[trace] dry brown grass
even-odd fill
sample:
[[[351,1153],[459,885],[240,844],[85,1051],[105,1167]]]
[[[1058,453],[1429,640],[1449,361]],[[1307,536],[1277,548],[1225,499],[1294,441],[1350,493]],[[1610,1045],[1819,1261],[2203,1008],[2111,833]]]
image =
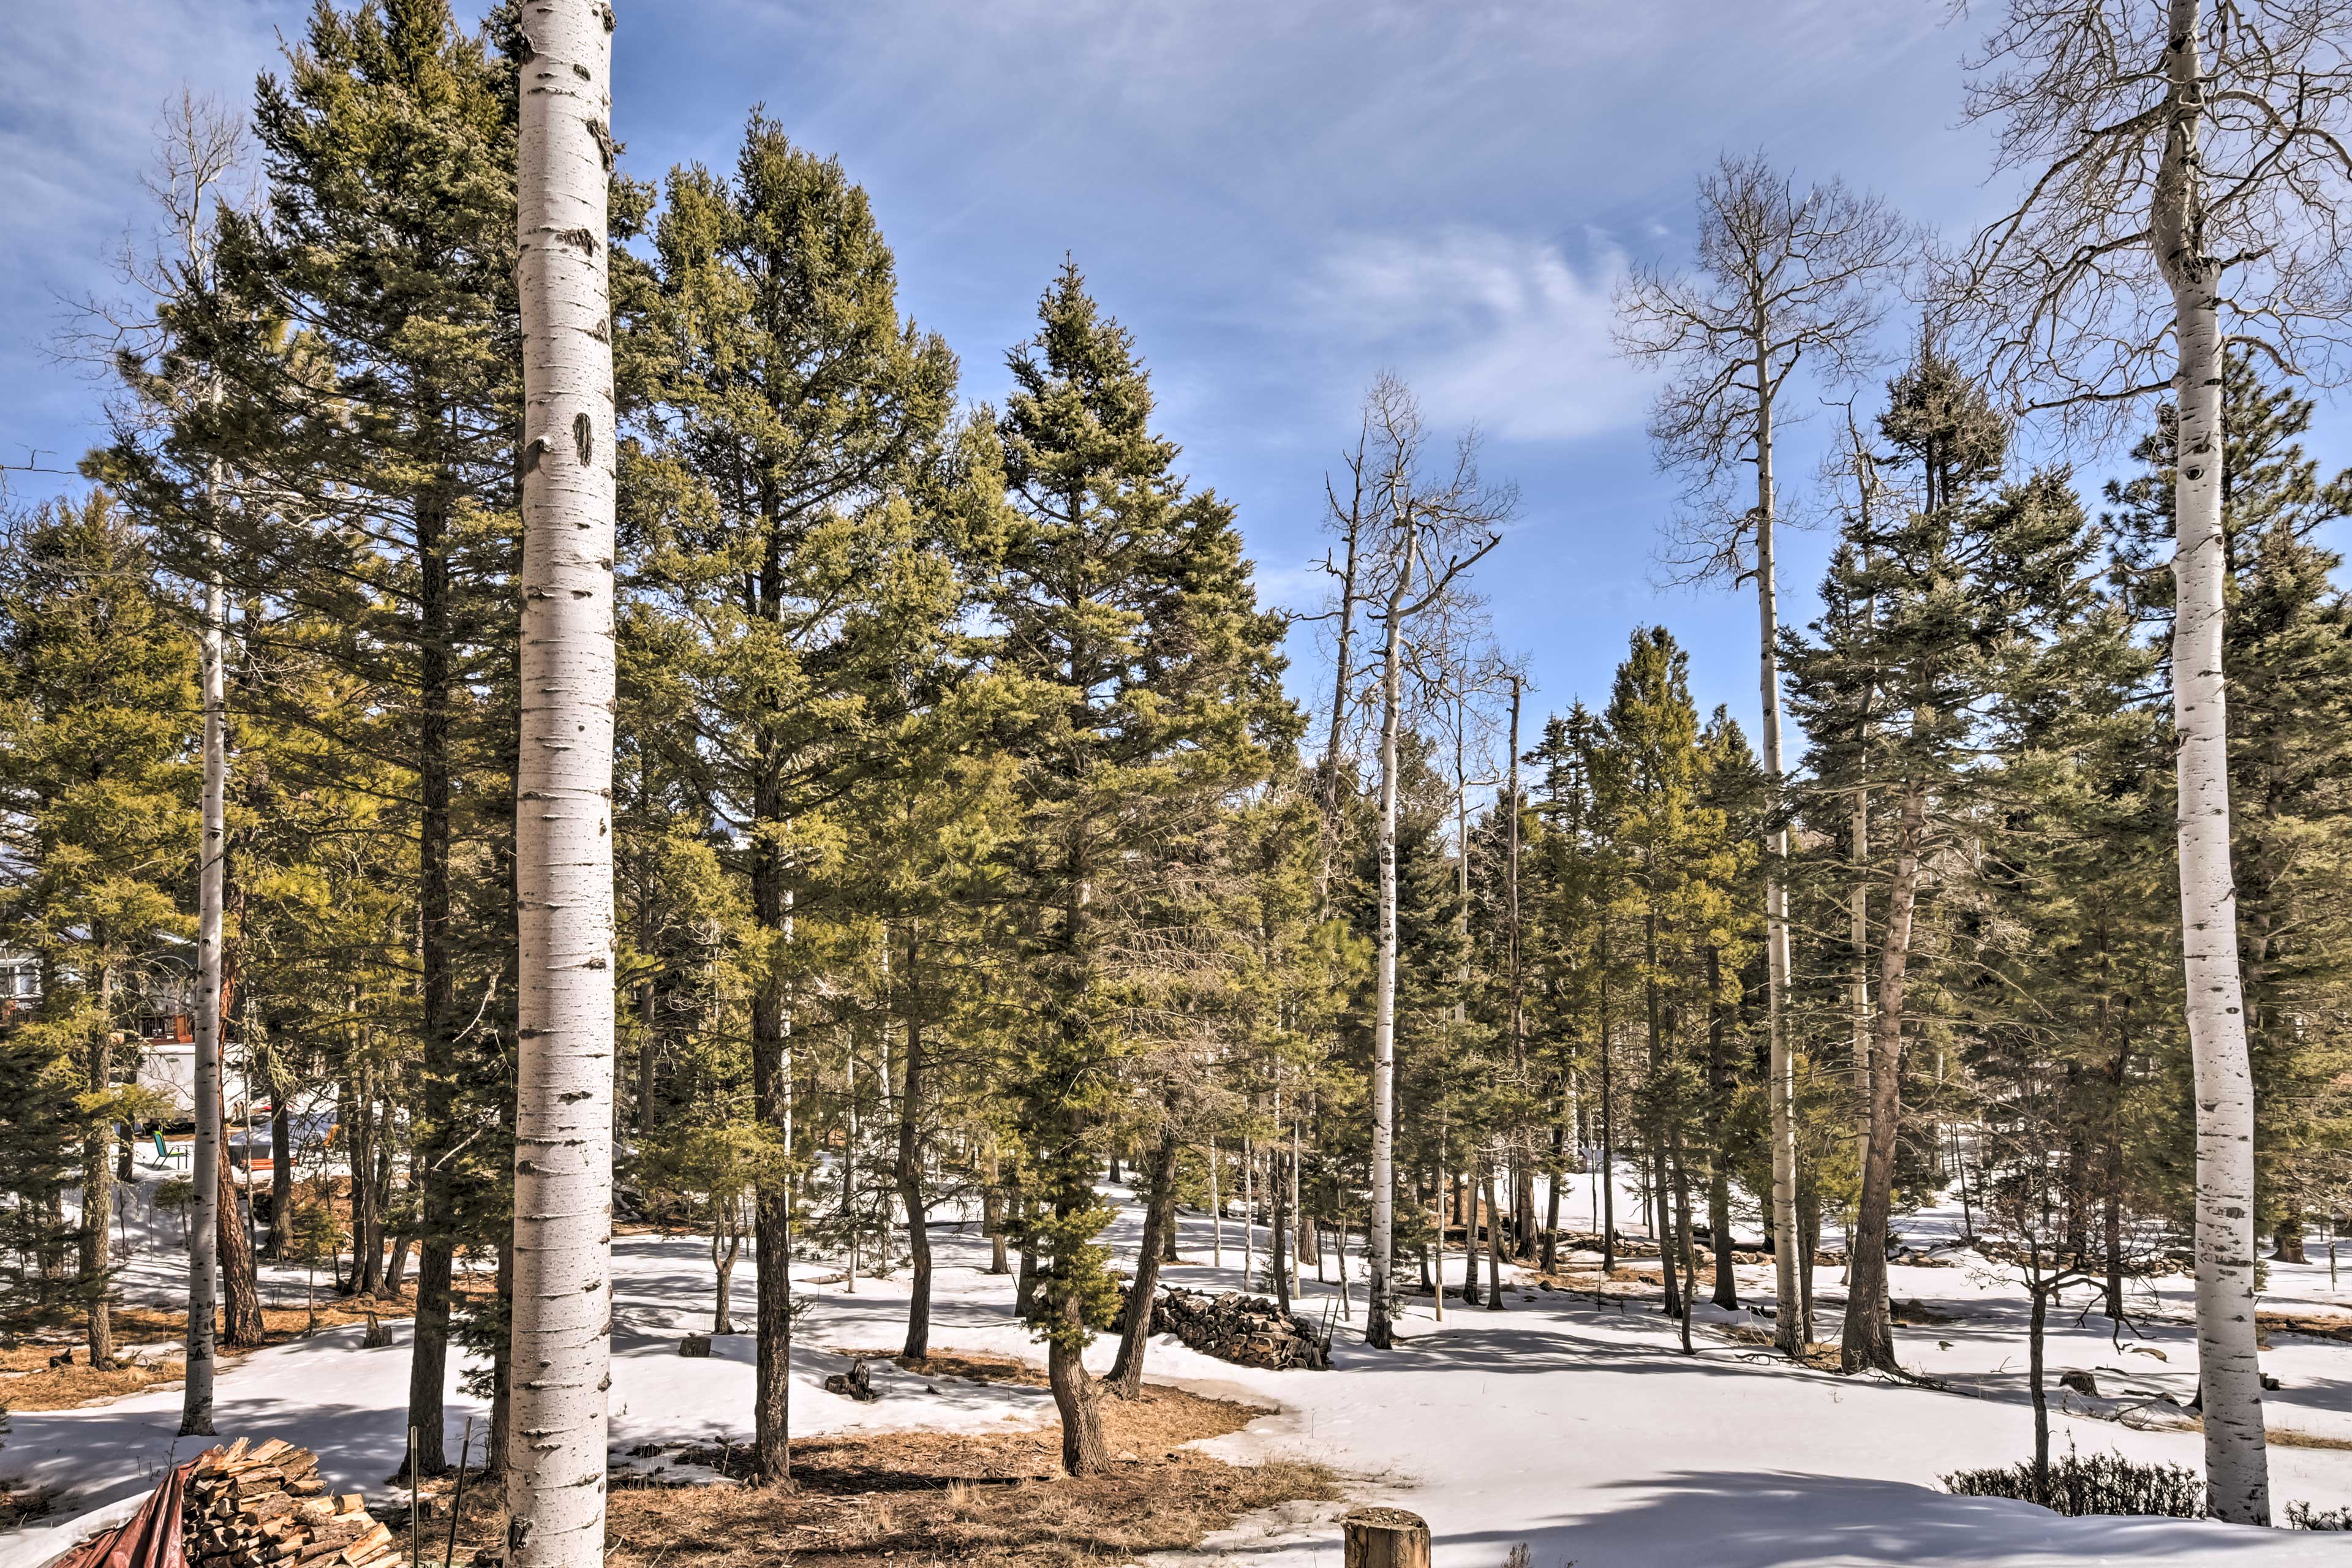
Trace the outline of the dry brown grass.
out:
[[[1935,1308],[1916,1300],[1895,1301],[1891,1303],[1890,1321],[1894,1325],[1907,1327],[1935,1327],[1947,1325],[1961,1321],[1961,1314]]]
[[[116,1366],[101,1370],[87,1365],[85,1342],[79,1338],[30,1342],[0,1351],[0,1404],[20,1412],[58,1410],[116,1399],[183,1378],[184,1363],[162,1346],[176,1346],[185,1339],[186,1312],[145,1306],[117,1306],[110,1316],[117,1346],[145,1347],[118,1351]],[[325,1329],[363,1322],[370,1317],[397,1319],[414,1316],[415,1302],[413,1283],[395,1298],[321,1296],[316,1316],[316,1327]],[[304,1307],[264,1307],[265,1346],[302,1338],[313,1322]],[[460,1295],[486,1293],[493,1288],[488,1280],[476,1284],[462,1276],[456,1285]],[[49,1358],[69,1349],[75,1359],[70,1366],[49,1368]],[[233,1364],[239,1352],[223,1348],[222,1363]]]
[[[2263,1331],[2287,1331],[2310,1336],[2352,1342],[2352,1314],[2296,1314],[2284,1312],[2257,1311],[2257,1326]]]
[[[75,1364],[51,1370],[45,1360],[56,1348],[35,1346],[0,1353],[0,1404],[17,1413],[59,1410],[122,1397],[158,1384],[177,1382],[184,1375],[183,1361],[142,1358],[120,1360],[111,1369],[95,1370],[83,1362],[79,1349]],[[25,1359],[28,1348],[41,1356],[31,1370],[16,1371],[16,1364]]]
[[[835,1352],[870,1361],[887,1361],[905,1370],[933,1377],[957,1378],[977,1383],[1045,1387],[1049,1385],[1043,1367],[1012,1358],[976,1356],[950,1352],[933,1352],[922,1358],[909,1358],[887,1350],[844,1350]]]
[[[1537,1276],[1541,1281],[1556,1289],[1589,1293],[1597,1292],[1612,1284],[1640,1287],[1648,1293],[1663,1295],[1663,1277],[1653,1259],[1646,1268],[1639,1265],[1620,1265],[1603,1276],[1597,1268],[1579,1268],[1572,1266],[1565,1270]],[[1609,1291],[1612,1295],[1643,1293]]]
[[[1287,1501],[1337,1498],[1332,1472],[1307,1463],[1232,1466],[1180,1445],[1240,1429],[1263,1410],[1152,1385],[1136,1402],[1103,1395],[1105,1437],[1118,1461],[1106,1475],[1074,1480],[1060,1474],[1058,1426],[986,1434],[907,1432],[814,1439],[793,1446],[794,1482],[789,1489],[615,1482],[609,1500],[606,1564],[615,1568],[909,1568],[917,1564],[1001,1563],[1033,1568],[1126,1562],[1143,1553],[1188,1548],[1248,1512]],[[982,1375],[990,1382],[1043,1383],[1042,1370],[1018,1362],[937,1354],[919,1369],[935,1376]],[[494,1489],[469,1484],[456,1562],[493,1541],[498,1529]],[[741,1450],[688,1449],[679,1459],[747,1471]],[[447,1520],[425,1521],[423,1559],[437,1563],[447,1550]]]
[[[55,1496],[53,1489],[23,1486],[0,1477],[0,1532],[12,1531],[31,1521],[41,1518],[48,1513]]]
[[[1735,1342],[1769,1348],[1775,1345],[1774,1332],[1767,1329],[1746,1325],[1719,1325],[1709,1330]],[[1842,1349],[1839,1344],[1828,1342],[1817,1342],[1808,1345],[1804,1359],[1805,1364],[1816,1370],[1839,1372],[1842,1365]]]
[[[2316,1433],[2295,1427],[2272,1426],[2266,1430],[2266,1440],[2273,1447],[2335,1450],[2352,1450],[2352,1437]]]

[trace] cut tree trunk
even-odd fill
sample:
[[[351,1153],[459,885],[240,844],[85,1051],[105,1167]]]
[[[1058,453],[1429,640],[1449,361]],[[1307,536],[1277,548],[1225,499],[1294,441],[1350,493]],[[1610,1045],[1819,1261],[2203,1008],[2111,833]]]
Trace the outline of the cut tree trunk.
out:
[[[1428,1525],[1418,1515],[1391,1508],[1362,1508],[1343,1516],[1343,1568],[1431,1568],[1431,1536]]]

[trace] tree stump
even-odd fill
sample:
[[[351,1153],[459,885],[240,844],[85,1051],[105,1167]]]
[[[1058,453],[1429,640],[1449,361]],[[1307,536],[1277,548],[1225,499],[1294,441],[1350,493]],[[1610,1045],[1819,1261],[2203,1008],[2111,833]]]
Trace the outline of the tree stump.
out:
[[[680,1357],[694,1359],[709,1359],[711,1354],[711,1341],[709,1336],[689,1334],[680,1340],[677,1352]]]
[[[1353,1510],[1342,1518],[1345,1568],[1430,1568],[1431,1541],[1429,1528],[1420,1516],[1406,1510],[1382,1507],[1369,1507]]]
[[[837,1373],[828,1376],[823,1384],[826,1391],[861,1403],[876,1401],[880,1395],[872,1387],[869,1369],[866,1359],[853,1359],[851,1369],[846,1374]]]

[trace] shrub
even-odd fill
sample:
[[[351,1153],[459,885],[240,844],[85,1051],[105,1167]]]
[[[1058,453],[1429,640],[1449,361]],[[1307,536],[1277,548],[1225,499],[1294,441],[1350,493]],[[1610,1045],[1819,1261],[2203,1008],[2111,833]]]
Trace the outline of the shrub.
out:
[[[2288,1505],[2287,1517],[2290,1527],[2308,1531],[2352,1531],[2352,1507],[2326,1511],[2315,1510],[2309,1502],[2296,1501]]]
[[[2071,1453],[2049,1463],[2046,1488],[2037,1485],[2033,1464],[2029,1461],[2008,1467],[1956,1472],[1941,1479],[1946,1489],[1954,1495],[2006,1498],[2032,1502],[2065,1516],[2126,1515],[2200,1518],[2208,1513],[2204,1480],[2193,1470],[2178,1465],[2137,1463],[2116,1454],[2084,1456]]]

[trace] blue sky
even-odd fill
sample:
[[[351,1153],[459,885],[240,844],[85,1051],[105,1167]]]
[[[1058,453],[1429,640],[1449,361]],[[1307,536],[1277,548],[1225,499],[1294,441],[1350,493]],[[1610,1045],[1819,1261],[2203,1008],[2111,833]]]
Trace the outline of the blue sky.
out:
[[[1629,258],[1678,261],[1689,253],[1694,176],[1722,151],[1761,151],[1808,178],[1839,174],[1955,236],[1994,208],[1986,135],[1959,124],[1963,59],[1976,35],[1936,0],[1654,0],[1637,5],[1557,0],[617,0],[615,126],[641,178],[691,159],[725,166],[753,102],[866,184],[900,265],[903,308],[961,353],[968,397],[1001,398],[1003,351],[1029,331],[1034,300],[1066,250],[1140,342],[1188,473],[1236,502],[1268,598],[1311,604],[1321,490],[1367,381],[1383,366],[1403,373],[1441,429],[1475,422],[1487,434],[1486,471],[1521,486],[1521,520],[1480,574],[1502,645],[1529,658],[1539,709],[1601,696],[1633,625],[1664,620],[1691,647],[1696,691],[1754,726],[1753,599],[1660,585],[1654,548],[1676,486],[1654,472],[1643,426],[1651,384],[1610,349],[1610,287]],[[284,0],[54,0],[0,12],[0,461],[64,466],[94,438],[102,387],[50,353],[65,298],[105,287],[108,251],[144,215],[139,182],[160,105],[184,85],[244,100],[309,7]],[[1790,540],[1781,581],[1791,618],[1809,616],[1825,539]],[[1784,473],[1802,489],[1820,420],[1795,434]],[[8,474],[19,499],[69,481]]]

